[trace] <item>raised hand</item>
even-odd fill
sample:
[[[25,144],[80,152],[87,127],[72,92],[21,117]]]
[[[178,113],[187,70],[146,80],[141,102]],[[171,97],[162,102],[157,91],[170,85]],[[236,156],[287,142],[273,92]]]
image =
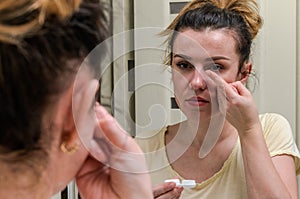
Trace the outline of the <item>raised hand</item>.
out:
[[[220,111],[224,114],[227,120],[237,129],[239,133],[243,133],[247,132],[258,125],[260,125],[257,108],[255,104],[254,100],[250,92],[244,85],[241,81],[238,81],[230,83],[225,82],[220,76],[210,71],[206,71],[208,76],[214,84],[215,91]]]
[[[119,198],[130,199],[153,198],[151,187],[150,178],[147,172],[145,160],[141,150],[131,137],[123,130],[121,128],[112,116],[101,106],[98,103],[95,108],[96,117],[97,117],[99,125],[98,132],[98,137],[101,133],[101,142],[92,144],[92,146],[96,147],[89,150],[95,150],[97,154],[102,152],[103,162],[97,160],[90,156],[86,161],[76,178],[76,182],[81,196],[84,199],[95,199],[106,198],[115,199]],[[96,144],[103,144],[100,147]]]

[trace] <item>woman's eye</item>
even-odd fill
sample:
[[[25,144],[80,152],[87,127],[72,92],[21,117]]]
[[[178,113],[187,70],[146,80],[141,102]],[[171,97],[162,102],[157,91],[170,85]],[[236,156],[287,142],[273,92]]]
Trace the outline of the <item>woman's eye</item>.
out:
[[[221,68],[222,70],[222,66],[218,64],[212,64],[207,66],[206,65],[205,70],[210,70],[216,72],[220,70]]]
[[[176,63],[176,65],[179,69],[183,69],[183,70],[187,69],[191,69],[194,67],[190,64],[185,62],[178,62],[180,63]]]

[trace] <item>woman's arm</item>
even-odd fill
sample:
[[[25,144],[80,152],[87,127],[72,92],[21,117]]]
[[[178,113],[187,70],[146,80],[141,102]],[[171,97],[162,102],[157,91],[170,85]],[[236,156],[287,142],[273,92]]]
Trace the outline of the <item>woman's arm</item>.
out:
[[[276,156],[271,158],[264,139],[262,132],[261,127],[258,126],[257,128],[249,131],[240,133],[241,146],[245,172],[248,193],[249,199],[260,198],[280,198],[291,199],[289,198],[297,199],[297,188],[296,175],[295,170],[294,161],[292,157],[287,155]]]
[[[250,199],[276,198],[293,199],[297,199],[297,188],[295,167],[293,157],[286,155],[276,156],[271,158],[263,133],[256,106],[253,97],[246,87],[239,81],[228,84],[219,76],[212,72],[208,71],[208,75],[215,83],[216,90],[223,100],[220,104],[226,107],[220,107],[220,109],[225,109],[224,116],[238,131],[241,144],[248,193]],[[224,93],[220,93],[223,89]]]

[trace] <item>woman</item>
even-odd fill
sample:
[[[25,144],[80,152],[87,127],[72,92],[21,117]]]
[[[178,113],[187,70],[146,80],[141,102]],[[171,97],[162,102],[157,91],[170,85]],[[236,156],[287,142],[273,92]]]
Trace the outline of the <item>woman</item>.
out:
[[[252,96],[245,86],[253,67],[249,60],[251,44],[261,26],[262,21],[257,11],[257,3],[253,0],[195,0],[186,5],[164,33],[169,36],[168,41],[169,53],[167,64],[171,66],[175,97],[179,107],[186,116],[187,120],[166,127],[152,134],[153,136],[147,139],[136,138],[145,153],[154,186],[154,198],[208,198],[228,198],[232,199],[251,198],[297,198],[297,191],[296,172],[299,172],[299,152],[295,144],[289,124],[282,116],[270,113],[259,115]],[[174,182],[163,183],[166,179],[180,178],[178,180],[195,180],[197,184],[194,188],[187,189],[177,188]]]
[[[64,189],[69,182],[75,178],[81,197],[90,199],[97,198],[152,198],[150,178],[145,172],[145,161],[141,156],[135,160],[127,158],[126,153],[132,152],[137,153],[141,152],[137,144],[122,130],[111,116],[99,104],[95,103],[95,94],[98,87],[98,80],[94,78],[98,62],[105,58],[105,53],[97,55],[100,60],[88,59],[83,63],[89,63],[76,78],[81,63],[91,50],[106,39],[108,31],[105,5],[97,0],[61,0],[57,1],[49,0],[3,0],[0,4],[0,140],[0,198],[45,199]],[[101,151],[106,159],[103,163],[91,157],[88,152],[99,151],[99,147],[94,149],[84,147],[78,134],[79,130],[88,129],[90,135],[94,131],[103,137],[100,148],[109,150]],[[122,172],[115,168],[123,168]],[[136,168],[137,163],[141,166]]]

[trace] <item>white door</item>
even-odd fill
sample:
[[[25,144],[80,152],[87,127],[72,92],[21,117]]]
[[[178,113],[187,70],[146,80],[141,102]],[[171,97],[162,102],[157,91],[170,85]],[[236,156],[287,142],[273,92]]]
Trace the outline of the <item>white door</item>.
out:
[[[181,111],[174,107],[174,102],[173,89],[170,70],[167,66],[163,65],[165,53],[165,45],[162,44],[166,38],[159,36],[159,33],[164,30],[179,11],[188,1],[172,0],[134,0],[134,21],[135,35],[134,39],[135,49],[135,104],[136,126],[136,133],[146,132],[158,129],[168,124],[174,123],[183,120],[184,116]]]

